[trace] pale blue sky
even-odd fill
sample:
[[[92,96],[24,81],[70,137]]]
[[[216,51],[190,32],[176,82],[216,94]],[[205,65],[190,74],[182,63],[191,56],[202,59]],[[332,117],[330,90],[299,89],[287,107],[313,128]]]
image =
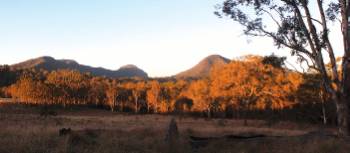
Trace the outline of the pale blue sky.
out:
[[[124,64],[134,64],[143,69],[151,76],[166,76],[173,75],[194,65],[203,58],[211,54],[219,54],[228,58],[232,58],[248,54],[266,55],[276,50],[269,39],[254,39],[250,43],[242,33],[240,27],[227,19],[219,19],[213,14],[215,10],[213,6],[223,0],[102,0],[0,0],[0,64],[11,64],[31,58],[47,55],[59,59],[73,59],[82,64],[113,69],[117,69]]]

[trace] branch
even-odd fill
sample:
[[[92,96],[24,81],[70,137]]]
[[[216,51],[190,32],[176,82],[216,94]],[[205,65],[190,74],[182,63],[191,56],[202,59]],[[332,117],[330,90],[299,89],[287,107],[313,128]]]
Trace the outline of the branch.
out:
[[[302,27],[301,27],[304,32],[307,39],[310,45],[310,47],[312,51],[312,53],[316,55],[316,51],[315,46],[312,40],[309,32],[304,21],[301,13],[299,8],[296,4],[292,4],[292,5],[295,10],[297,16]]]
[[[322,22],[323,32],[323,38],[327,47],[327,49],[331,63],[332,67],[333,81],[334,82],[340,87],[340,83],[339,76],[337,70],[338,69],[337,66],[335,57],[332,45],[331,44],[328,37],[328,29],[326,20],[325,16],[324,11],[321,0],[317,0],[317,2],[321,18]]]
[[[284,62],[286,63],[293,68],[295,72],[299,72],[300,73],[296,67],[294,65],[287,61]],[[305,73],[305,71],[302,67],[303,73]]]
[[[284,42],[279,42],[286,47],[287,47],[294,50],[301,52],[309,56],[309,57],[313,57],[312,53],[306,49],[304,48],[291,45]],[[279,40],[278,39],[272,32],[269,32],[261,28],[260,30],[259,28],[259,30],[275,40]]]
[[[320,20],[310,17],[311,20],[316,22],[320,24],[321,26],[323,24]],[[304,18],[309,18],[306,16],[301,16]]]
[[[273,16],[270,12],[264,9],[261,9],[262,11],[268,14],[273,21],[277,24],[280,29],[281,27],[281,25],[279,23]],[[280,14],[280,16],[281,16],[281,15]]]
[[[310,68],[311,68],[319,72],[321,71],[316,67],[315,66],[315,62],[312,60],[311,59],[312,64],[310,64],[308,60],[306,58],[299,54],[298,56],[304,59],[302,62],[306,62],[305,63],[309,69]]]
[[[328,73],[325,67],[324,60],[322,54],[322,48],[319,41],[316,29],[311,19],[311,14],[308,7],[306,2],[303,2],[302,5],[304,9],[305,13],[307,17],[307,20],[310,31],[315,43],[316,50],[317,52],[315,60],[317,65],[320,70],[324,83],[325,88],[326,88],[329,93],[333,93],[335,92],[333,87],[331,84],[330,77],[329,79]]]

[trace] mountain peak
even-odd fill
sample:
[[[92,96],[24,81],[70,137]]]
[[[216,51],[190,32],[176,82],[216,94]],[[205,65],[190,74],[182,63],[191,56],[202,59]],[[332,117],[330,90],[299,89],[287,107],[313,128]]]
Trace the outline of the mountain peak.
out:
[[[190,69],[182,72],[176,75],[176,77],[181,78],[196,78],[205,77],[209,76],[211,69],[214,67],[222,66],[230,62],[230,60],[220,55],[215,54],[206,57],[202,60],[196,65]]]
[[[137,69],[139,68],[135,65],[131,64],[126,64],[128,65],[121,66],[120,69]]]
[[[213,59],[220,58],[224,58],[224,57],[218,54],[214,54],[210,55],[203,59]]]
[[[134,76],[144,78],[148,78],[148,74],[141,69],[137,67],[138,66],[131,64],[127,64],[129,65],[125,65],[121,67],[116,71],[119,72],[120,75],[117,77],[123,77]]]
[[[203,59],[201,62],[209,62],[207,63],[212,64],[216,62],[222,62],[226,63],[230,62],[230,60],[222,56],[217,54],[212,54],[214,55],[210,55]]]
[[[55,59],[53,57],[49,56],[40,56],[42,57],[33,58],[26,61],[26,62],[30,62],[34,64],[38,64],[42,63],[55,61]]]
[[[52,57],[50,56],[40,56],[42,57],[33,58],[23,62],[12,65],[13,68],[16,69],[26,69],[36,67],[40,65],[43,65],[45,63],[52,62],[56,60]]]
[[[31,59],[33,60],[40,59],[48,61],[52,61],[55,60],[53,57],[49,56],[42,56],[37,58]]]

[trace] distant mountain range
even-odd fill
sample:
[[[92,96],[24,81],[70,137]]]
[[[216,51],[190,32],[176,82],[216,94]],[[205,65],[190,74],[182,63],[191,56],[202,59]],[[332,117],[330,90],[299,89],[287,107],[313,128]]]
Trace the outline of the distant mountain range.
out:
[[[55,59],[52,57],[46,56],[42,56],[44,57],[39,57],[15,64],[11,65],[11,68],[18,69],[44,69],[50,71],[62,69],[66,69],[77,70],[84,73],[89,73],[95,76],[103,76],[116,78],[117,77],[135,77],[148,78],[148,74],[134,65],[128,65],[120,67],[120,69],[116,70],[111,70],[99,67],[93,67],[80,64],[73,60],[64,60],[66,59],[59,60]]]
[[[177,78],[195,78],[206,77],[210,75],[210,72],[213,67],[220,67],[229,63],[231,60],[228,59],[219,55],[210,55],[199,62],[198,64],[191,68],[176,75],[174,76]]]
[[[121,67],[117,70],[111,70],[100,67],[93,67],[85,65],[80,64],[74,60],[60,59],[56,59],[52,57],[48,56],[44,56],[36,58],[27,60],[16,64],[10,65],[11,68],[16,69],[43,69],[49,71],[57,70],[62,69],[66,69],[77,70],[83,73],[89,73],[95,76],[104,76],[113,78],[128,77],[135,77],[148,78],[148,74],[146,72],[134,65],[126,65]],[[209,76],[210,72],[213,67],[217,67],[222,66],[230,62],[230,60],[226,58],[219,55],[210,55],[202,60],[195,66],[187,70],[177,74],[172,77],[179,78],[199,78]]]

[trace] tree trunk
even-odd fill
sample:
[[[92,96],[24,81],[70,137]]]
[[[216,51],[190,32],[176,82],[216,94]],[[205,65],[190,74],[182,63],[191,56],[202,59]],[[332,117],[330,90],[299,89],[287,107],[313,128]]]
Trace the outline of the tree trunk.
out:
[[[343,66],[342,70],[343,76],[342,82],[343,80],[341,95],[341,100],[346,110],[346,116],[345,116],[347,121],[346,124],[347,124],[346,126],[344,122],[344,128],[346,128],[347,132],[347,134],[350,134],[350,116],[349,112],[350,106],[350,55],[343,59],[347,61],[343,61]],[[348,48],[349,52],[348,53],[350,54],[350,50],[349,50],[350,48]]]
[[[323,124],[326,125],[327,125],[327,119],[325,105],[323,101],[322,106],[322,114]]]
[[[321,89],[320,94],[321,103],[322,107],[322,114],[323,124],[326,125],[327,123],[327,117],[326,112],[325,103],[327,100],[326,94],[325,93],[323,89]]]
[[[211,118],[211,111],[209,106],[207,109],[207,117],[210,118]]]
[[[124,112],[124,101],[121,101],[121,105],[120,109],[122,109],[119,111]]]
[[[338,129],[341,136],[345,136],[349,135],[349,114],[347,102],[345,98],[345,97],[340,100],[340,105],[337,106],[338,117],[338,121],[339,127]]]
[[[154,109],[154,113],[158,113],[158,103],[157,105],[158,101],[158,99],[155,103]]]
[[[247,118],[248,114],[248,110],[247,107],[245,107],[244,112],[244,126],[248,126],[248,118],[247,120],[248,116]]]
[[[350,11],[349,7],[350,5],[350,1],[348,0],[340,0],[339,3],[340,3],[341,11],[341,27],[343,39],[344,55],[343,55],[341,71],[342,76],[341,77],[341,83],[337,87],[333,93],[331,93],[332,99],[335,102],[336,106],[337,117],[338,127],[339,136],[348,136],[350,132],[350,124],[349,126],[350,120],[349,108],[350,104],[350,89],[350,74],[349,76],[350,70],[350,34],[350,24],[349,20],[350,16]]]
[[[112,113],[113,112],[114,112],[115,107],[116,103],[115,100],[113,100],[110,105]]]
[[[344,54],[342,64],[342,77],[341,98],[341,103],[343,104],[344,110],[343,115],[344,113],[344,121],[341,125],[344,131],[344,134],[349,134],[350,132],[350,120],[349,116],[350,116],[349,112],[350,100],[350,8],[350,2],[349,0],[345,0],[345,4],[344,1],[341,3],[346,5],[342,5],[341,13],[342,15],[342,29],[344,48]]]
[[[138,113],[138,96],[135,96],[135,113]]]
[[[150,107],[148,101],[147,104],[147,113],[150,113]]]
[[[348,104],[345,97],[342,94],[338,93],[339,94],[334,94],[333,93],[332,98],[336,105],[337,120],[338,128],[338,135],[341,136],[347,136],[349,133],[349,125],[348,127],[349,117]]]

